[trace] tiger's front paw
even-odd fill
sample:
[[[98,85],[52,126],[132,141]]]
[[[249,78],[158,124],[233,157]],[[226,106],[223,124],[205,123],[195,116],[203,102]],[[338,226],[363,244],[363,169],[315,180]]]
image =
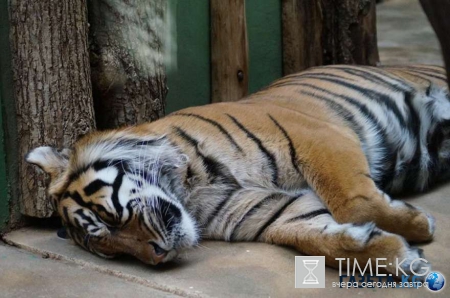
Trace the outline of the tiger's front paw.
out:
[[[415,281],[419,281],[424,282],[427,275],[431,270],[431,264],[426,260],[422,249],[415,247],[408,247],[400,258],[397,258],[397,262],[391,264],[391,266],[387,266],[388,271],[399,278],[401,278],[401,275],[407,275],[414,278]]]

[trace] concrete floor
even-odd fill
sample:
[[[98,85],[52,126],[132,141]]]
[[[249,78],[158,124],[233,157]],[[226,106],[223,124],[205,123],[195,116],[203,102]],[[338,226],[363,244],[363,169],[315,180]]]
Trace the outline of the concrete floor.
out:
[[[131,292],[138,297],[178,297],[175,295],[154,289],[107,274],[92,270],[89,267],[70,262],[48,258],[43,258],[41,254],[34,254],[5,245],[0,245],[0,297],[31,297],[35,298],[54,297],[127,297]]]
[[[73,279],[77,270],[86,270],[86,276],[93,276],[87,290],[94,291],[91,287],[95,282],[106,293],[115,293],[115,285],[123,286],[130,285],[129,290],[137,297],[147,297],[155,291],[155,297],[160,291],[170,295],[189,297],[338,297],[360,295],[367,297],[426,297],[433,297],[437,295],[424,289],[341,289],[331,287],[332,283],[339,281],[338,271],[330,268],[326,268],[326,289],[294,289],[294,257],[300,254],[292,249],[259,243],[229,243],[210,241],[203,242],[201,246],[187,252],[169,266],[151,267],[129,258],[110,260],[103,259],[84,251],[70,242],[56,237],[56,231],[36,228],[27,228],[5,235],[5,241],[23,250],[31,252],[37,257],[17,252],[15,248],[7,248],[12,254],[4,253],[6,247],[0,247],[0,271],[7,267],[6,276],[0,274],[0,284],[5,283],[11,292],[18,290],[13,290],[14,280],[20,279],[29,281],[20,290],[28,289],[29,292],[15,292],[22,295],[4,297],[27,297],[26,293],[43,291],[40,284],[56,289],[61,284],[78,292],[79,286]],[[423,195],[409,198],[407,202],[426,209],[436,217],[437,223],[435,239],[432,243],[422,246],[427,260],[433,264],[433,269],[450,278],[450,255],[447,250],[450,245],[450,205],[448,201],[450,194],[450,183]],[[48,280],[42,283],[33,281],[35,275],[39,277],[58,275],[58,281]],[[143,287],[147,287],[149,292],[141,296]],[[111,287],[107,281],[117,279]],[[104,273],[105,281],[97,279]],[[11,274],[11,264],[17,264]],[[436,296],[444,295],[446,289]],[[8,280],[12,273],[13,281]],[[0,298],[3,289],[0,285]],[[42,259],[38,257],[43,256],[48,259]],[[62,297],[56,294],[52,297]],[[59,262],[59,268],[55,264]]]
[[[443,65],[439,44],[434,32],[428,22],[421,8],[418,0],[385,0],[387,2],[377,5],[377,32],[378,42],[381,64],[388,65],[408,64],[419,63],[426,64]]]
[[[67,241],[58,239],[54,230],[27,228],[5,235],[4,241],[12,246],[0,245],[0,297],[90,297],[99,296],[124,297],[130,295],[134,297],[283,297],[346,297],[350,296],[379,297],[430,297],[449,296],[448,288],[436,294],[423,289],[346,289],[332,288],[331,283],[339,281],[338,271],[326,268],[326,289],[294,289],[294,256],[300,254],[292,249],[257,243],[239,243],[205,242],[199,247],[184,254],[172,264],[156,268],[147,266],[128,258],[113,260],[104,260],[86,252]],[[415,0],[390,0],[378,6],[378,30],[381,64],[396,64],[419,63],[442,64],[437,41],[418,5]],[[441,272],[450,279],[450,257],[448,253],[450,245],[450,205],[448,201],[450,194],[450,183],[423,195],[408,199],[410,203],[431,211],[438,221],[435,240],[431,243],[423,246],[426,258],[433,264],[433,269]]]

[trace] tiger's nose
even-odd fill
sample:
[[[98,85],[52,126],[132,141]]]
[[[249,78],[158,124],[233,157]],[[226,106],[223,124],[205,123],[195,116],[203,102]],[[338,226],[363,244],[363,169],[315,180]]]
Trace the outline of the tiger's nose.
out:
[[[168,252],[160,247],[159,245],[153,242],[150,242],[150,246],[151,244],[152,246],[151,256],[154,264],[155,265],[163,261],[164,258],[166,257]]]

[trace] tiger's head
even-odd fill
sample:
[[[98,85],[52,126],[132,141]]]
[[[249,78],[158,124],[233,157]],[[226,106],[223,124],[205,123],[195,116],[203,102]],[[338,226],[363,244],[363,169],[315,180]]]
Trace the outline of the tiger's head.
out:
[[[48,191],[48,195],[61,218],[69,236],[82,247],[98,255],[109,258],[122,254],[132,255],[144,262],[153,265],[173,259],[180,250],[196,245],[198,238],[198,233],[193,219],[184,207],[185,192],[182,179],[187,163],[187,157],[182,154],[164,137],[153,137],[133,135],[125,129],[117,131],[93,133],[77,142],[72,149],[57,150],[51,147],[39,147],[29,152],[26,157],[26,161],[36,165],[51,176]]]

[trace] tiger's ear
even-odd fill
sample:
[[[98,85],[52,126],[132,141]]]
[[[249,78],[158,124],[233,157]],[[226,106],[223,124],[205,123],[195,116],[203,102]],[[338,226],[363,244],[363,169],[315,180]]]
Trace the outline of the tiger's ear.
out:
[[[45,147],[39,147],[32,150],[25,156],[25,160],[29,163],[39,166],[43,171],[50,175],[52,180],[58,178],[61,174],[67,167],[71,150],[66,148],[61,150],[51,147],[43,146]]]

